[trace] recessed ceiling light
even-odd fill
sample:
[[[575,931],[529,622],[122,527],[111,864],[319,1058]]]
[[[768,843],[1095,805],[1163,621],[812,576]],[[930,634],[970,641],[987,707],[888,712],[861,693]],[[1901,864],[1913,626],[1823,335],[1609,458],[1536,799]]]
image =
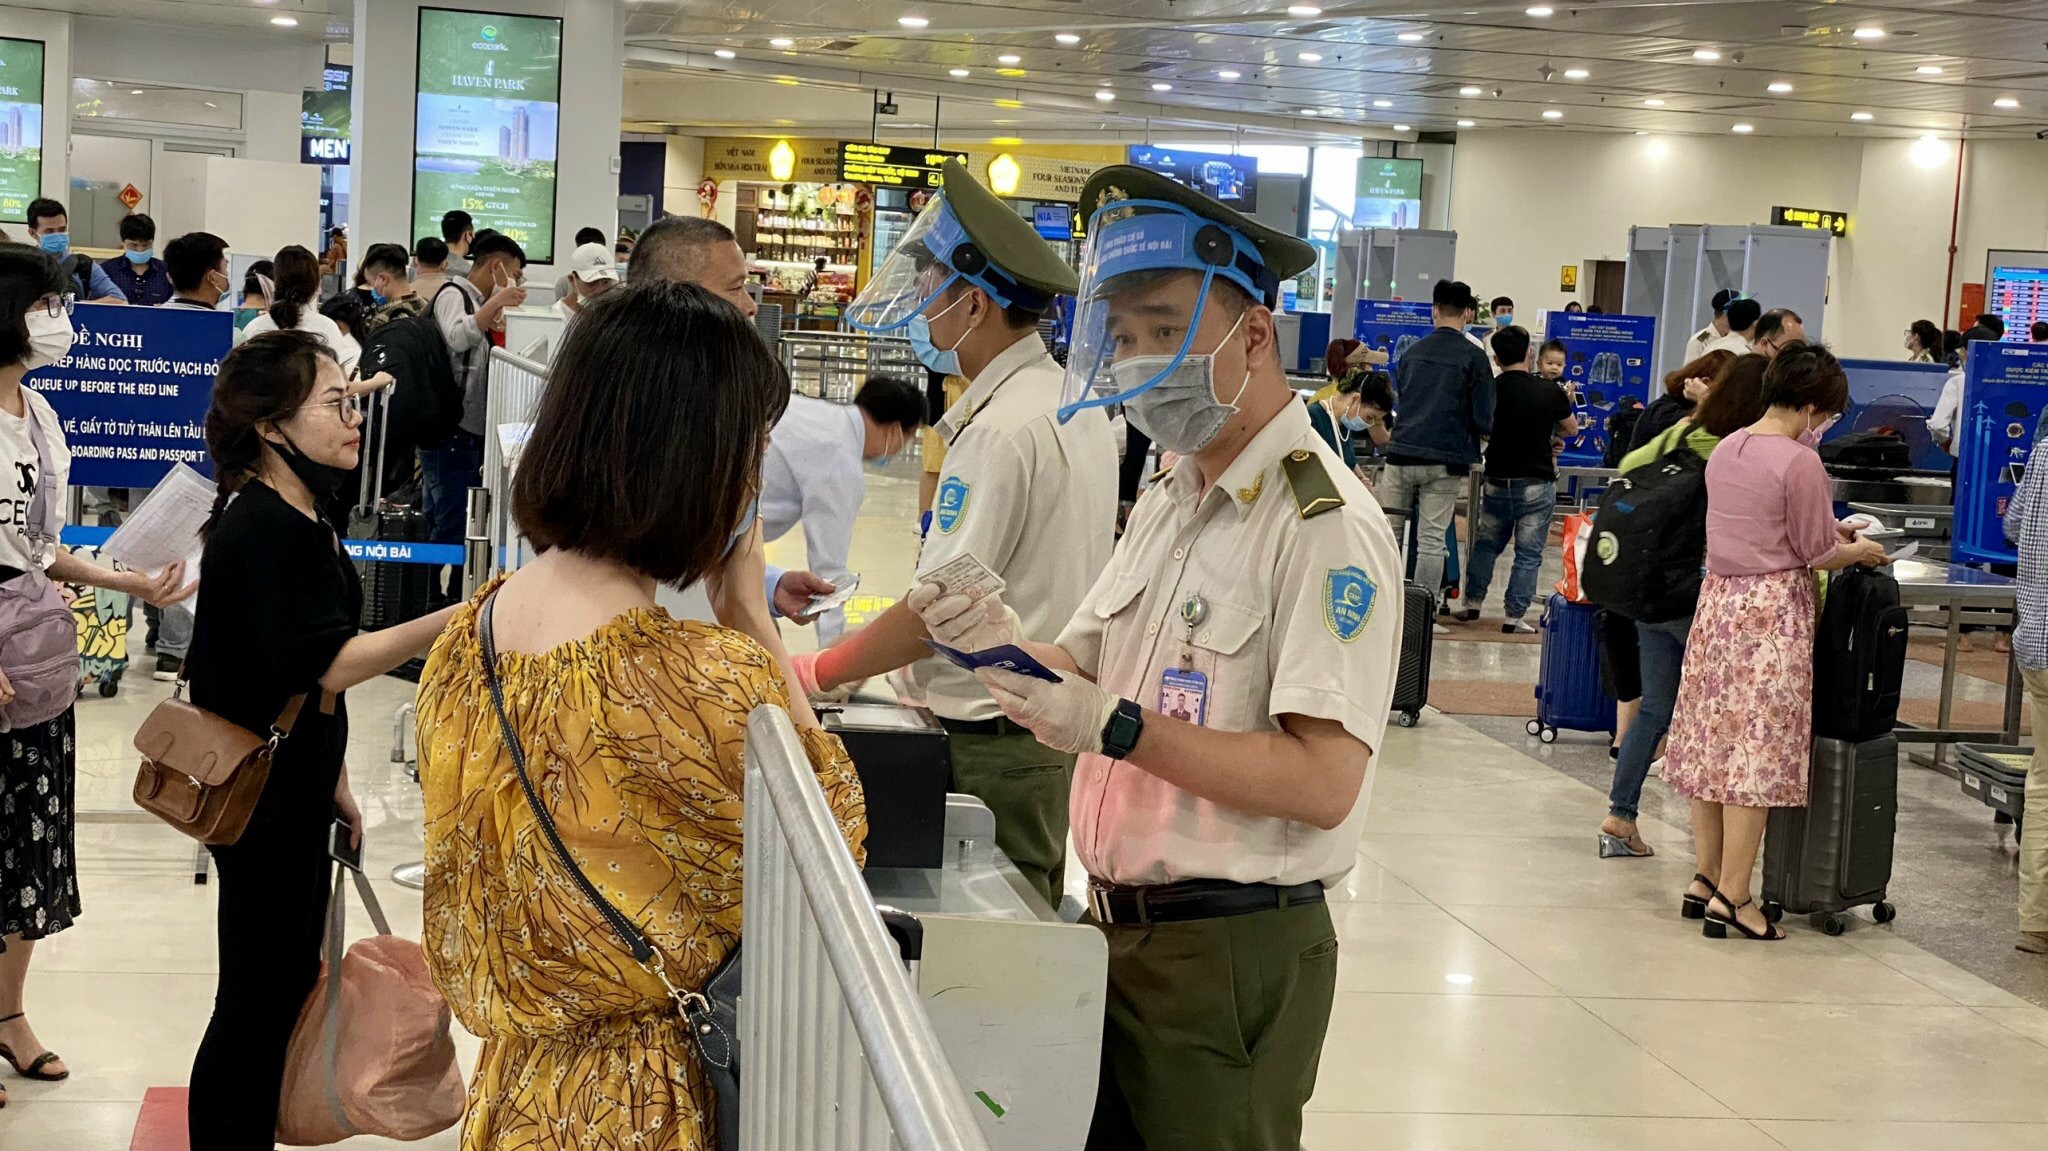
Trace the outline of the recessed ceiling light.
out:
[[[1302,62],[1307,63],[1311,63],[1320,62],[1323,58],[1321,54],[1313,52],[1303,52],[1298,55],[1298,59]]]
[[[1553,15],[1554,9],[1549,6],[1533,6],[1525,9],[1525,14],[1531,17],[1538,18],[1545,18]]]
[[[1461,119],[1456,122],[1458,127],[1463,128],[1471,128],[1476,126],[1476,122],[1468,119]]]
[[[1103,102],[1112,102],[1116,97],[1114,92],[1106,88],[1097,90],[1094,95],[1097,100]]]
[[[921,16],[900,16],[897,21],[899,25],[906,28],[917,29],[926,28],[929,24],[929,19]]]
[[[1014,65],[1021,62],[1021,55],[1007,53],[997,56],[998,62],[1005,65]]]
[[[1400,132],[1406,132],[1412,130],[1410,125],[1404,124],[1393,124],[1393,130]]]
[[[1343,115],[1343,110],[1335,107],[1325,107],[1320,110],[1321,115],[1328,117],[1338,117]]]
[[[1794,87],[1789,82],[1779,81],[1767,84],[1767,91],[1780,94],[1792,92]]]
[[[1060,33],[1055,36],[1055,41],[1061,44],[1070,46],[1080,44],[1081,38],[1079,35],[1071,33]]]
[[[2015,109],[2019,107],[2019,103],[2016,99],[2008,97],[2002,97],[1994,100],[1994,107],[2005,109]]]
[[[1880,27],[1872,26],[1862,26],[1857,28],[1852,32],[1853,38],[1860,40],[1875,40],[1884,38],[1886,34],[1885,30]]]
[[[1312,18],[1322,15],[1323,10],[1318,6],[1303,4],[1289,5],[1286,10],[1289,16],[1301,18]]]
[[[1854,121],[1864,122],[1874,119],[1873,114],[1862,111],[1852,113],[1850,118]]]
[[[217,109],[218,105],[213,102],[205,102],[204,106],[208,108]]]
[[[1939,75],[1943,74],[1943,68],[1936,65],[1922,65],[1915,68],[1915,73],[1919,75]]]
[[[275,26],[284,27],[293,27],[297,26],[299,22],[297,18],[289,15],[278,15],[270,18],[270,23]]]
[[[1236,80],[1240,78],[1241,73],[1231,70],[1222,70],[1217,73],[1219,78],[1225,80]]]
[[[736,51],[722,48],[714,50],[714,56],[720,59],[731,60],[736,58]]]
[[[1660,98],[1648,98],[1643,101],[1645,106],[1656,108],[1664,107],[1666,102]]]
[[[1298,114],[1302,116],[1311,117],[1318,115],[1318,110],[1313,108],[1299,109]]]
[[[1459,95],[1467,97],[1476,97],[1482,94],[1483,89],[1478,86],[1470,85],[1459,88]]]
[[[1715,49],[1702,48],[1694,50],[1691,55],[1694,60],[1708,62],[1721,60],[1721,54]]]
[[[134,89],[129,92],[130,95],[141,95],[145,93],[145,89]]]
[[[1412,43],[1423,41],[1426,37],[1425,33],[1412,31],[1398,34],[1396,38],[1402,42]]]
[[[1171,91],[1173,87],[1172,83],[1156,82],[1151,85],[1151,90],[1158,92],[1164,92]]]
[[[1590,72],[1586,69],[1582,68],[1573,68],[1565,70],[1564,75],[1567,79],[1576,80],[1581,80],[1586,79],[1590,76]]]
[[[1541,114],[1544,119],[1554,120],[1561,119],[1564,114],[1562,110],[1554,109],[1546,109]]]
[[[795,43],[793,39],[782,37],[772,38],[769,42],[770,46],[779,49],[785,49],[793,47]]]
[[[1731,130],[1737,134],[1748,134],[1754,131],[1754,126],[1747,123],[1738,123],[1733,125]]]
[[[964,78],[970,76],[970,70],[965,68],[953,68],[949,70],[949,75],[958,78]]]
[[[1376,108],[1391,108],[1393,104],[1392,100],[1380,99],[1376,99],[1372,102],[1372,106]]]

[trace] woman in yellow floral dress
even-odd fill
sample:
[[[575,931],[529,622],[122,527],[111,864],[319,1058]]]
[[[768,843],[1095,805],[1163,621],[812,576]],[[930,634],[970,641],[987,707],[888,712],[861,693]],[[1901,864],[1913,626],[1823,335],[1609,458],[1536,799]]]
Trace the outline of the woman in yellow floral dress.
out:
[[[742,750],[747,714],[762,703],[789,708],[841,831],[857,855],[866,830],[859,784],[838,740],[819,729],[805,702],[786,693],[785,660],[763,599],[761,547],[752,502],[767,431],[787,401],[785,376],[737,310],[692,285],[636,285],[601,296],[587,308],[557,357],[511,492],[515,518],[543,555],[490,589],[506,708],[541,796],[581,869],[653,942],[679,986],[700,986],[738,943],[741,924]],[[473,602],[459,611],[429,658],[419,697],[419,741],[426,810],[425,950],[435,978],[462,1024],[486,1039],[465,1109],[464,1151],[591,1148],[692,1151],[714,1147],[713,1100],[684,1023],[655,975],[639,966],[552,853],[528,807],[486,691]],[[725,626],[673,620],[653,602],[657,582],[683,586],[702,579]]]

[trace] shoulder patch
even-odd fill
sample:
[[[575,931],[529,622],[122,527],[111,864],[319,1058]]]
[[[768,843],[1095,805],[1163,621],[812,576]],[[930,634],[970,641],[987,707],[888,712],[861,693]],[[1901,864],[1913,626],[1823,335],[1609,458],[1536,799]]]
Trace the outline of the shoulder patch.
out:
[[[1282,466],[1297,505],[1300,518],[1307,519],[1343,507],[1346,502],[1319,456],[1306,449],[1296,449],[1283,458]]]
[[[1349,643],[1362,634],[1370,620],[1378,593],[1375,583],[1361,568],[1353,566],[1329,570],[1326,575],[1325,598],[1326,624],[1333,635],[1342,642]]]
[[[936,491],[933,508],[933,520],[941,533],[952,534],[960,524],[967,510],[970,496],[970,485],[956,476],[947,476]]]

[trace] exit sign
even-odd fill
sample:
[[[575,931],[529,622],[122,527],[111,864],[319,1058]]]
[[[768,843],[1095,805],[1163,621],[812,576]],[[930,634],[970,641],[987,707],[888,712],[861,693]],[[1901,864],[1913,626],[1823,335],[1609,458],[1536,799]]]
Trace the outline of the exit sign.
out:
[[[1846,212],[1829,210],[1783,206],[1773,206],[1771,224],[1795,226],[1813,230],[1827,231],[1837,236],[1845,236],[1848,228],[1849,217]]]

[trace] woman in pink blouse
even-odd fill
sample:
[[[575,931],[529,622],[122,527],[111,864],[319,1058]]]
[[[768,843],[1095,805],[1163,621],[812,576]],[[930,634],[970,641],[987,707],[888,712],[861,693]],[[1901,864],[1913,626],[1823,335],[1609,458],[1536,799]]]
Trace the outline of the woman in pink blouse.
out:
[[[1708,937],[1725,937],[1731,927],[1748,939],[1782,939],[1783,932],[1766,921],[1751,894],[1751,877],[1769,809],[1807,804],[1816,601],[1814,572],[1886,562],[1881,544],[1859,538],[1833,519],[1831,486],[1813,446],[1847,404],[1847,379],[1835,356],[1817,345],[1790,346],[1773,361],[1764,378],[1765,415],[1722,441],[1708,462],[1707,571],[1690,637],[1666,755],[1665,779],[1677,793],[1690,798],[1698,871],[1681,905],[1687,918],[1704,918]]]

